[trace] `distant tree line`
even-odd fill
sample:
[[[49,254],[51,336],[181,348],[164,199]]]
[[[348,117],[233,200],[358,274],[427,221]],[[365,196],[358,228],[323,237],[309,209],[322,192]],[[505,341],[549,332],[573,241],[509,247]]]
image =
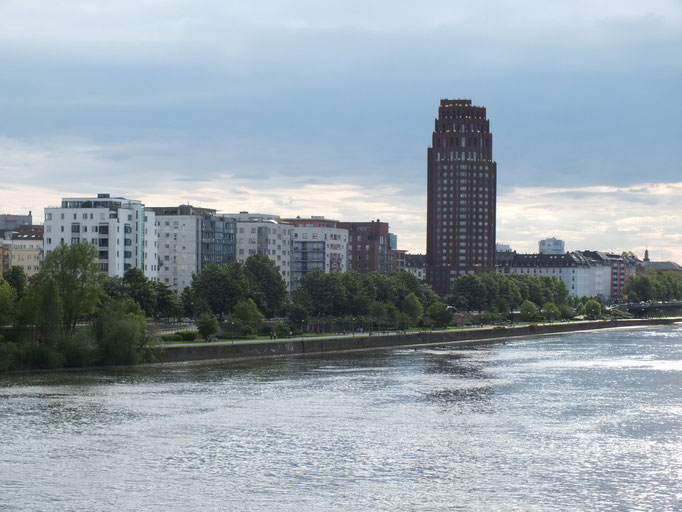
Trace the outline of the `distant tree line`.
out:
[[[513,312],[518,311],[522,319],[528,321],[535,321],[539,320],[552,321],[561,319],[568,320],[578,315],[593,319],[600,318],[602,314],[601,299],[585,297],[581,298],[570,297],[563,281],[553,276],[533,276],[525,274],[484,273],[480,275],[469,274],[460,276],[454,280],[451,294],[446,298],[446,302],[459,311],[475,312],[482,313],[481,320],[491,323],[499,322],[510,318]]]
[[[682,273],[673,271],[663,271],[647,270],[643,275],[630,277],[625,285],[624,292],[626,299],[633,302],[648,301],[661,301],[682,300]]]
[[[148,320],[187,318],[194,319],[202,339],[262,334],[281,337],[304,331],[317,331],[406,329],[412,327],[445,327],[452,322],[453,312],[478,313],[481,322],[493,323],[511,319],[514,311],[527,321],[568,319],[578,316],[597,319],[603,314],[600,299],[569,297],[564,283],[556,277],[490,273],[465,275],[454,278],[451,294],[441,301],[432,289],[407,272],[362,274],[357,272],[331,273],[316,270],[306,273],[290,297],[279,270],[269,258],[259,255],[250,256],[245,263],[209,264],[178,297],[167,284],[148,279],[139,268],[127,269],[122,277],[109,277],[99,270],[96,248],[86,243],[62,246],[48,254],[39,272],[28,280],[20,267],[11,267],[0,282],[0,369],[69,367],[96,364],[129,364],[153,358],[155,348],[151,341]],[[680,300],[682,296],[682,274],[671,272],[647,272],[628,280],[624,291],[630,300]],[[175,339],[195,339],[195,332],[177,334]]]

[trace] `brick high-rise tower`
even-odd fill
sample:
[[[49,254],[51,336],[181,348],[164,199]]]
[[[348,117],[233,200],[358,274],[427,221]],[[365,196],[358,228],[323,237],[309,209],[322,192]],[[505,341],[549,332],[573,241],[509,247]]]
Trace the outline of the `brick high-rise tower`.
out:
[[[455,277],[462,274],[495,271],[496,191],[496,164],[493,160],[492,139],[485,107],[473,106],[470,100],[459,99],[451,100],[440,100],[439,113],[432,139],[432,147],[428,148],[427,254],[427,282],[441,295],[449,294]]]

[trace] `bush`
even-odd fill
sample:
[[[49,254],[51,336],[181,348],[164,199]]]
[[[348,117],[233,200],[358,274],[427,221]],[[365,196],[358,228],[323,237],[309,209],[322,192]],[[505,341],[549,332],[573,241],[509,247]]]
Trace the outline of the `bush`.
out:
[[[219,329],[218,322],[215,316],[209,313],[202,313],[199,318],[196,324],[200,335],[205,341],[209,341],[212,336],[217,333]]]
[[[172,334],[161,335],[160,338],[163,341],[169,342],[178,341],[183,341],[185,340],[183,336],[179,333],[176,333]]]
[[[255,339],[258,337],[254,335],[244,335],[240,333],[236,332],[221,332],[216,335],[216,338],[222,340],[238,340],[251,339]]]
[[[611,317],[615,319],[630,319],[635,318],[635,316],[629,312],[618,309],[613,309],[610,313]]]
[[[288,325],[284,322],[278,322],[276,326],[275,327],[275,333],[278,338],[285,338],[290,336],[290,330]]]
[[[601,317],[602,309],[600,303],[593,299],[591,299],[586,302],[585,307],[585,315],[590,319],[596,319]]]
[[[59,344],[59,349],[65,358],[64,365],[67,367],[84,367],[93,364],[97,359],[97,350],[92,333],[89,329],[75,333],[72,337],[62,340]]]
[[[256,336],[257,334],[253,327],[248,325],[244,325],[240,327],[239,332],[241,334],[244,336]]]
[[[139,350],[146,344],[146,323],[145,318],[138,304],[132,301],[125,301],[120,303],[110,302],[102,309],[93,324],[93,332],[98,344],[99,362],[106,365],[125,365],[134,364],[139,361]]]
[[[189,330],[185,330],[183,331],[179,331],[175,333],[175,335],[179,335],[182,341],[193,341],[198,338],[197,337],[197,332]]]
[[[106,365],[129,365],[136,364],[139,359],[137,349],[141,341],[142,335],[139,324],[135,318],[123,317],[111,322],[98,341],[99,346],[100,362]]]
[[[555,303],[550,301],[544,304],[542,310],[542,314],[546,320],[551,322],[558,319],[562,315],[558,307]]]
[[[566,320],[570,320],[574,318],[574,312],[572,308],[566,304],[563,304],[559,306],[559,307],[561,315],[561,318]]]
[[[16,343],[10,342],[0,342],[0,371],[5,371],[19,369],[21,364],[19,347]]]
[[[26,343],[21,345],[19,349],[20,357],[20,367],[24,369],[55,369],[63,367],[65,361],[64,357],[55,347],[45,344]]]
[[[529,300],[525,300],[521,305],[520,309],[520,313],[523,320],[530,321],[535,320],[537,316],[538,312],[537,305],[533,302]]]

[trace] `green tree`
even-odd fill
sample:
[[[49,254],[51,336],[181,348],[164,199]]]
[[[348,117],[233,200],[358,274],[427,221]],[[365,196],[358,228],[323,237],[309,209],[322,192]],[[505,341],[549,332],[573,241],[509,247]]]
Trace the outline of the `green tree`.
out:
[[[54,281],[61,306],[62,321],[61,322],[64,333],[70,336],[75,329],[77,323],[93,315],[98,309],[102,292],[102,286],[105,276],[100,270],[97,260],[97,249],[91,244],[75,244],[67,246],[63,243],[47,255],[39,272],[33,277],[37,282]]]
[[[480,277],[472,274],[466,274],[455,279],[451,295],[448,299],[449,303],[457,307],[457,304],[462,305],[466,304],[466,310],[471,311],[475,310],[480,311],[485,308],[488,297],[488,292]]]
[[[11,266],[4,274],[3,279],[16,291],[17,297],[19,299],[23,296],[27,283],[27,278],[25,273],[23,267],[17,266]]]
[[[44,342],[55,342],[60,338],[63,332],[62,325],[63,318],[62,303],[56,281],[39,274],[32,280],[19,304],[20,323],[24,326],[32,325],[36,327],[38,332],[38,340]]]
[[[197,275],[193,275],[192,284],[192,290],[194,294],[194,304],[197,309],[201,303],[206,304],[210,311],[219,316],[230,312],[238,302],[245,300],[248,296],[249,290],[248,280],[242,264],[235,262],[225,265],[209,264]]]
[[[190,286],[186,286],[183,290],[180,296],[180,300],[182,315],[188,318],[194,318],[195,316],[194,294]]]
[[[125,271],[123,278],[123,282],[127,285],[129,296],[139,304],[146,316],[151,317],[156,316],[156,301],[157,299],[153,282],[145,276],[143,271],[136,267],[132,267]]]
[[[131,299],[120,302],[110,301],[105,304],[95,319],[92,326],[94,336],[97,341],[97,349],[100,363],[106,365],[129,365],[137,363],[140,359],[140,355],[147,342],[146,329],[146,320],[145,315],[138,303]]]
[[[102,289],[106,297],[115,301],[121,302],[129,298],[131,298],[129,286],[123,278],[118,276],[106,276],[102,284]]]
[[[422,317],[424,313],[424,309],[416,294],[412,292],[407,295],[403,301],[402,306],[402,310],[409,318],[413,325]]]
[[[585,307],[583,303],[582,302],[578,302],[576,306],[575,311],[576,316],[583,316],[585,313]]]
[[[269,318],[284,314],[288,305],[289,298],[286,284],[282,277],[278,268],[267,256],[261,255],[252,255],[245,261],[245,271],[249,285],[249,295],[256,303],[259,309]]]
[[[0,327],[14,323],[16,315],[17,299],[17,291],[5,281],[0,280]]]
[[[436,302],[427,308],[426,313],[428,317],[432,320],[437,327],[446,327],[452,319],[452,314],[450,310],[446,305],[441,302]]]
[[[597,300],[591,299],[586,302],[585,307],[585,315],[590,319],[595,319],[600,318],[602,312],[601,305]]]
[[[156,301],[155,310],[157,318],[171,318],[180,316],[181,310],[181,305],[177,296],[173,291],[170,286],[159,281],[151,281],[151,283]]]
[[[421,293],[417,295],[423,305],[426,309],[432,304],[439,301],[439,297],[433,290],[431,286],[427,284],[421,284],[420,289]]]
[[[347,292],[344,282],[347,279],[340,274],[328,274],[320,270],[313,270],[304,275],[300,282],[299,286],[294,293],[294,302],[306,308],[312,316],[318,317],[323,316],[343,315],[347,309]]]
[[[303,329],[310,321],[310,316],[306,308],[299,304],[292,304],[289,309],[288,318],[290,327],[292,331],[296,332]]]
[[[210,341],[210,340],[215,333],[217,333],[219,328],[217,318],[211,314],[207,312],[200,315],[197,321],[197,328],[201,337],[206,341]]]
[[[520,307],[520,312],[522,319],[528,321],[535,320],[538,314],[537,305],[533,302],[529,300],[525,300]]]
[[[255,333],[263,325],[264,319],[264,315],[259,311],[257,306],[253,299],[248,299],[237,304],[230,315],[229,320],[232,323],[242,332],[247,333]]]
[[[543,305],[542,309],[542,313],[545,319],[551,322],[558,319],[561,315],[561,311],[560,311],[558,306],[553,302],[548,302]]]

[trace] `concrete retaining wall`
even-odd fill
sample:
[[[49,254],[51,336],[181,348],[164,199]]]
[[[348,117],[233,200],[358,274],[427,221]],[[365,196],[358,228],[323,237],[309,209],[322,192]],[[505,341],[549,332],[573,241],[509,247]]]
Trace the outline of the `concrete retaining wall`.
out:
[[[533,325],[529,326],[438,332],[440,331],[409,334],[367,335],[345,338],[302,339],[298,340],[271,342],[256,342],[233,344],[229,342],[180,346],[167,346],[159,357],[159,362],[173,362],[218,359],[263,357],[297,354],[316,354],[332,352],[368,350],[395,347],[454,343],[465,346],[500,342],[510,338],[536,335],[561,333],[618,327],[671,324],[682,319],[643,319],[612,321],[601,321],[561,324]]]

